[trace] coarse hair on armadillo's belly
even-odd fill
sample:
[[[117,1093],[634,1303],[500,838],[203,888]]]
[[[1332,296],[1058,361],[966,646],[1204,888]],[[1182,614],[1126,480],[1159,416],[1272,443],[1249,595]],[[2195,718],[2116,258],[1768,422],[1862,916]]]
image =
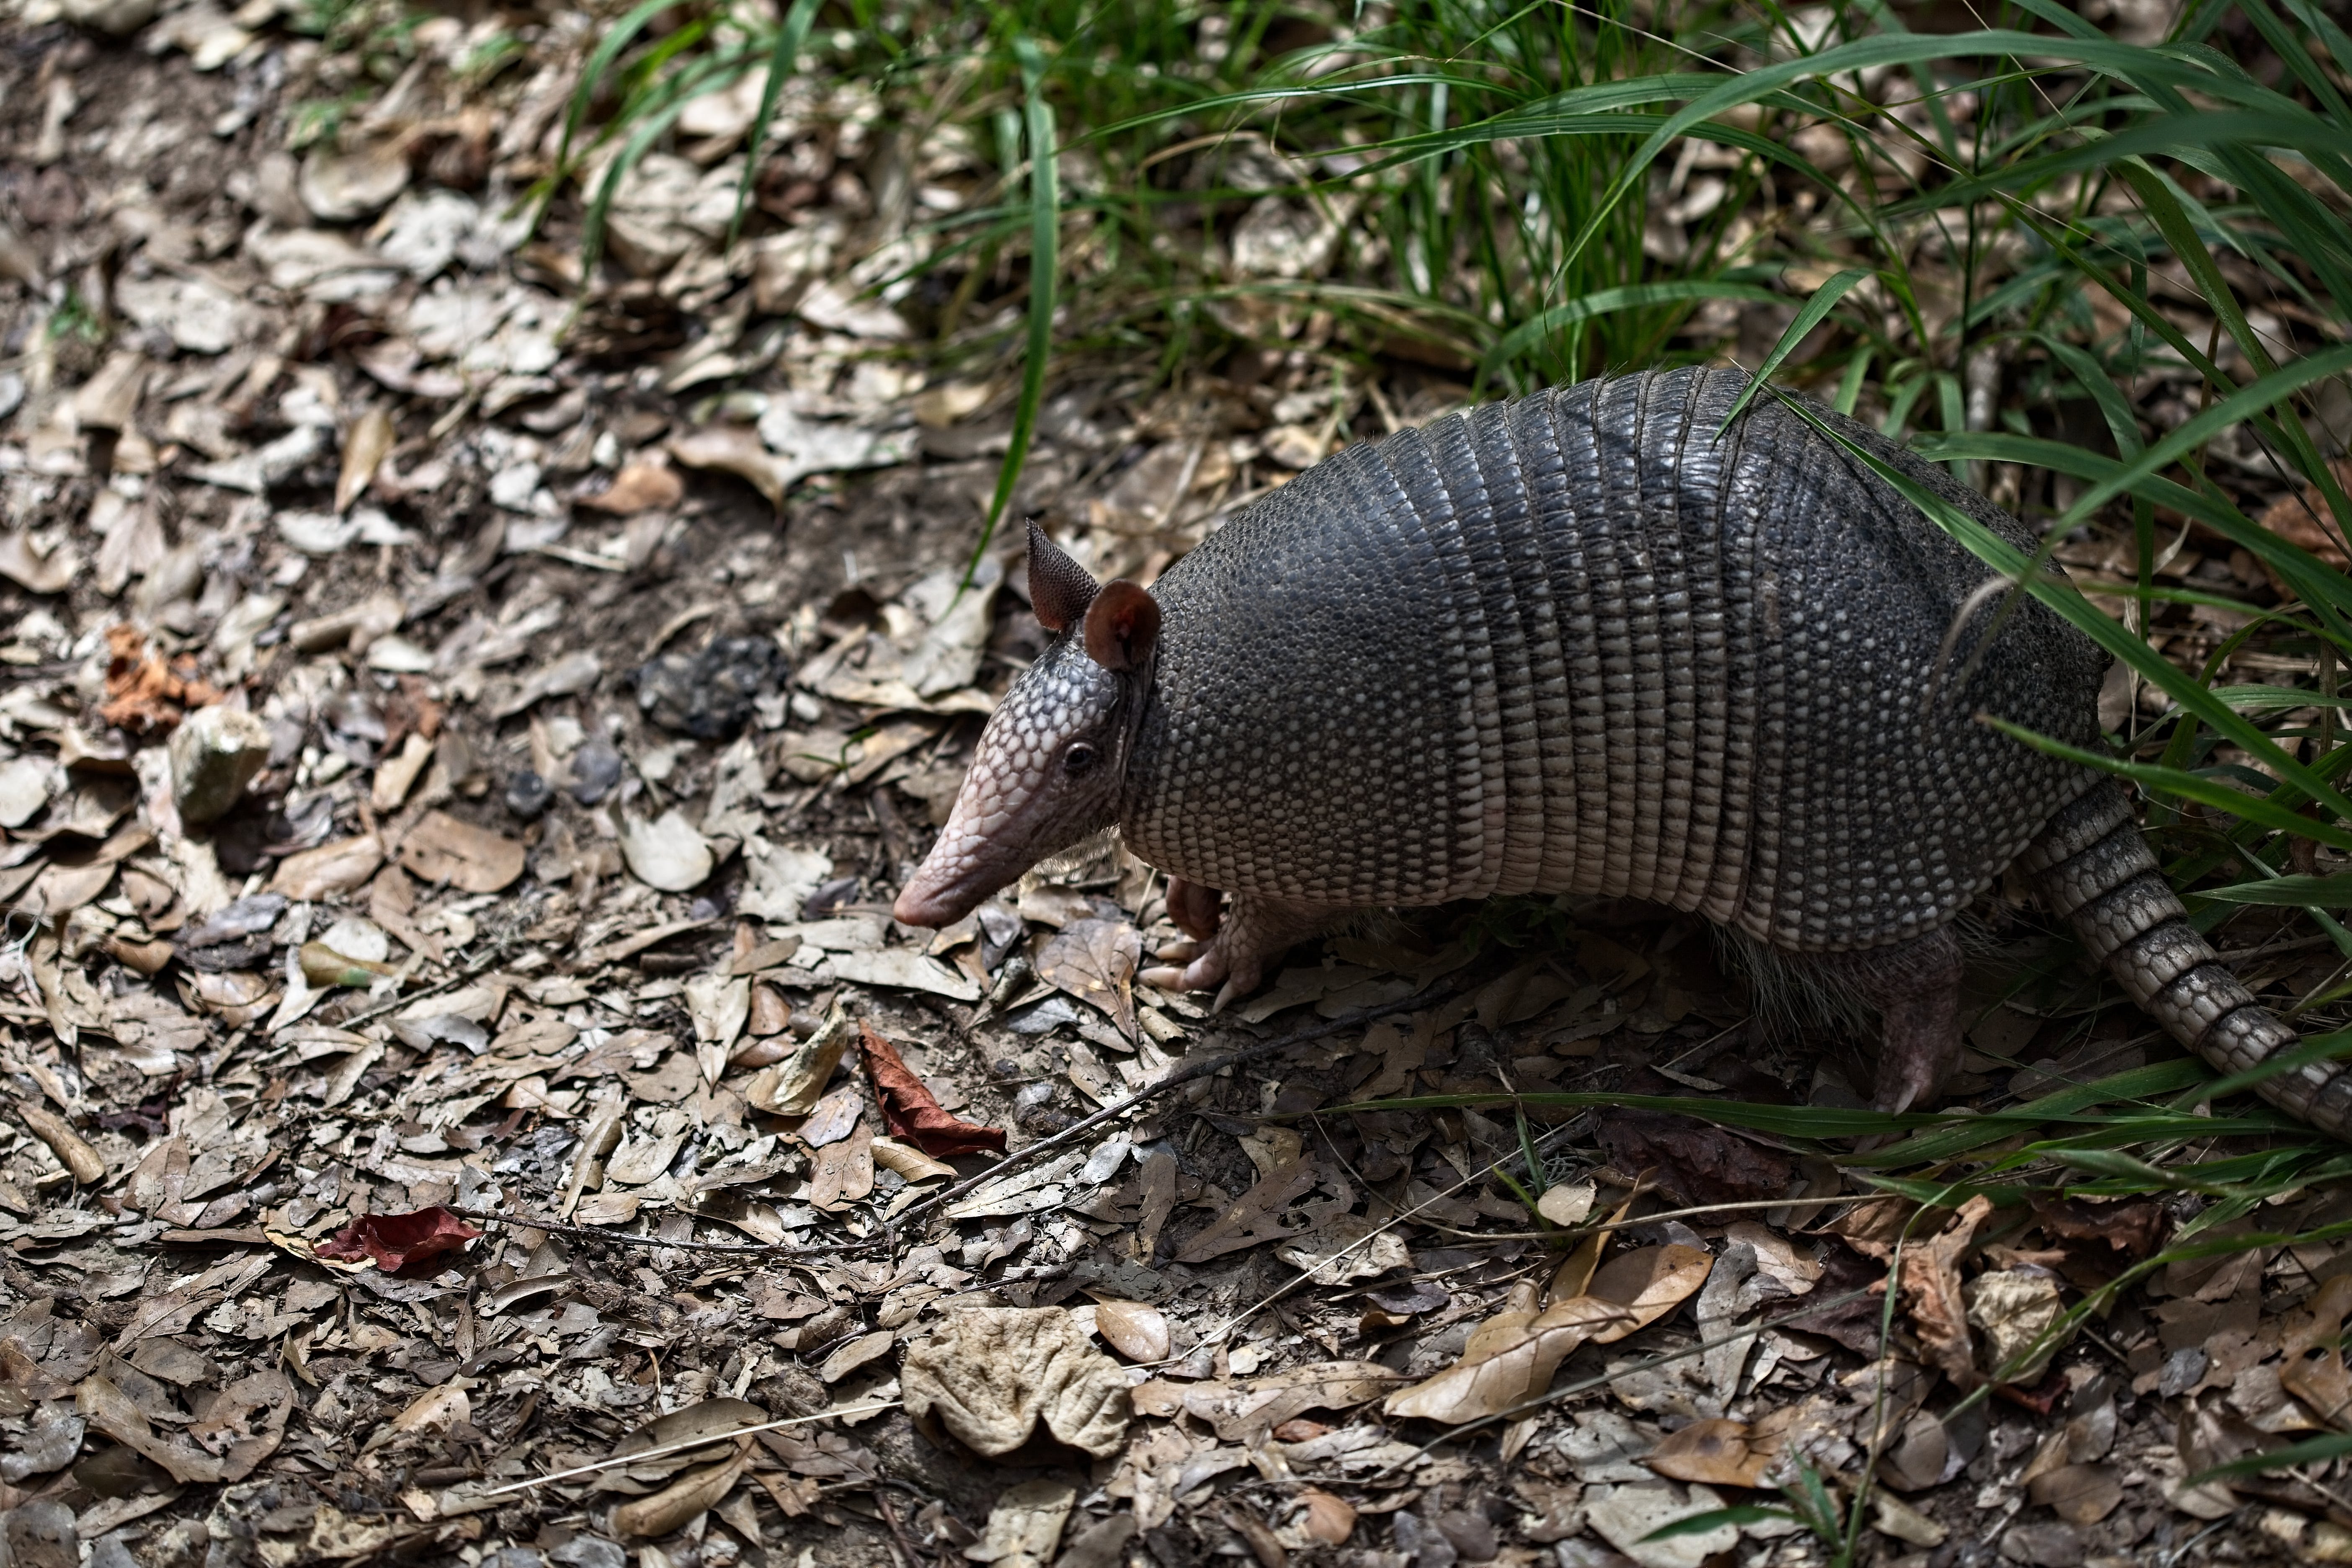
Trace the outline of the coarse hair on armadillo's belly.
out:
[[[1834,955],[1837,962],[1823,962],[1822,956],[1786,952],[1736,928],[1709,923],[1724,967],[1745,977],[1749,984],[1752,1017],[1769,1038],[1795,1038],[1809,1028],[1824,1029],[1861,1038],[1872,1038],[1879,1022],[1879,1008],[1868,998],[1865,979],[1871,949]],[[2000,944],[1976,915],[1965,911],[1949,921],[1949,929],[1967,954],[1980,955],[1999,952]]]

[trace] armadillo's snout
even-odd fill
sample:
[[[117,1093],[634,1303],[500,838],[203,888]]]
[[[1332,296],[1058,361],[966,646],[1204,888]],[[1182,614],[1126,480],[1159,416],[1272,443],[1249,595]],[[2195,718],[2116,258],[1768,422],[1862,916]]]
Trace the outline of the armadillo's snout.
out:
[[[978,880],[971,876],[968,868],[951,862],[943,864],[940,849],[936,847],[893,902],[894,919],[908,925],[936,928],[952,923],[979,904],[994,889],[984,887],[974,889],[968,885]]]

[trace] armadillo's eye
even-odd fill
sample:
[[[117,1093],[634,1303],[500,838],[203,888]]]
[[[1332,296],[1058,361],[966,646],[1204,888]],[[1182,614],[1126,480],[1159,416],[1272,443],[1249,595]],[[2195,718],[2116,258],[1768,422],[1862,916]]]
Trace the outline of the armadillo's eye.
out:
[[[1066,773],[1072,775],[1079,775],[1087,772],[1094,765],[1097,754],[1094,746],[1082,742],[1072,745],[1065,754],[1064,764]]]

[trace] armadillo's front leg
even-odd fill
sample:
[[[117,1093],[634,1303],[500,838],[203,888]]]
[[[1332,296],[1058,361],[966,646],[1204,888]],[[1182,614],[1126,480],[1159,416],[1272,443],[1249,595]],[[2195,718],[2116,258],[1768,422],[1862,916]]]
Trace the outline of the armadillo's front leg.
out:
[[[1257,893],[1232,894],[1207,945],[1181,971],[1173,966],[1145,970],[1139,978],[1162,989],[1202,990],[1219,987],[1216,1008],[1259,987],[1267,963],[1295,943],[1329,928],[1355,911],[1327,905],[1290,901]],[[1216,892],[1186,883],[1187,915],[1196,919],[1204,901],[1213,908]],[[1193,929],[1173,910],[1174,890],[1171,887],[1171,914],[1184,930]]]
[[[1959,1016],[1962,955],[1957,938],[1948,926],[1906,942],[1853,952],[1821,955],[1813,961],[1823,980],[1858,997],[1881,1015],[1882,1041],[1872,1101],[1873,1109],[1897,1113],[1933,1101],[1959,1063],[1962,1047]]]

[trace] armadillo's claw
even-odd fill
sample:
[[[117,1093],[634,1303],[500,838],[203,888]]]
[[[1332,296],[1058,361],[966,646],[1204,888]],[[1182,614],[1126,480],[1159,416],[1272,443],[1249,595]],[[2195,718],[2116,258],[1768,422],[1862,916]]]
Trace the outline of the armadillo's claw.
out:
[[[1182,967],[1173,964],[1144,968],[1136,976],[1145,984],[1163,991],[1180,992],[1185,989]]]
[[[1202,943],[1190,938],[1178,938],[1163,944],[1155,950],[1154,956],[1167,963],[1181,965],[1188,963],[1200,953]]]
[[[1210,1009],[1212,1015],[1222,1013],[1230,1002],[1245,994],[1247,988],[1241,987],[1235,980],[1227,980],[1220,989]]]

